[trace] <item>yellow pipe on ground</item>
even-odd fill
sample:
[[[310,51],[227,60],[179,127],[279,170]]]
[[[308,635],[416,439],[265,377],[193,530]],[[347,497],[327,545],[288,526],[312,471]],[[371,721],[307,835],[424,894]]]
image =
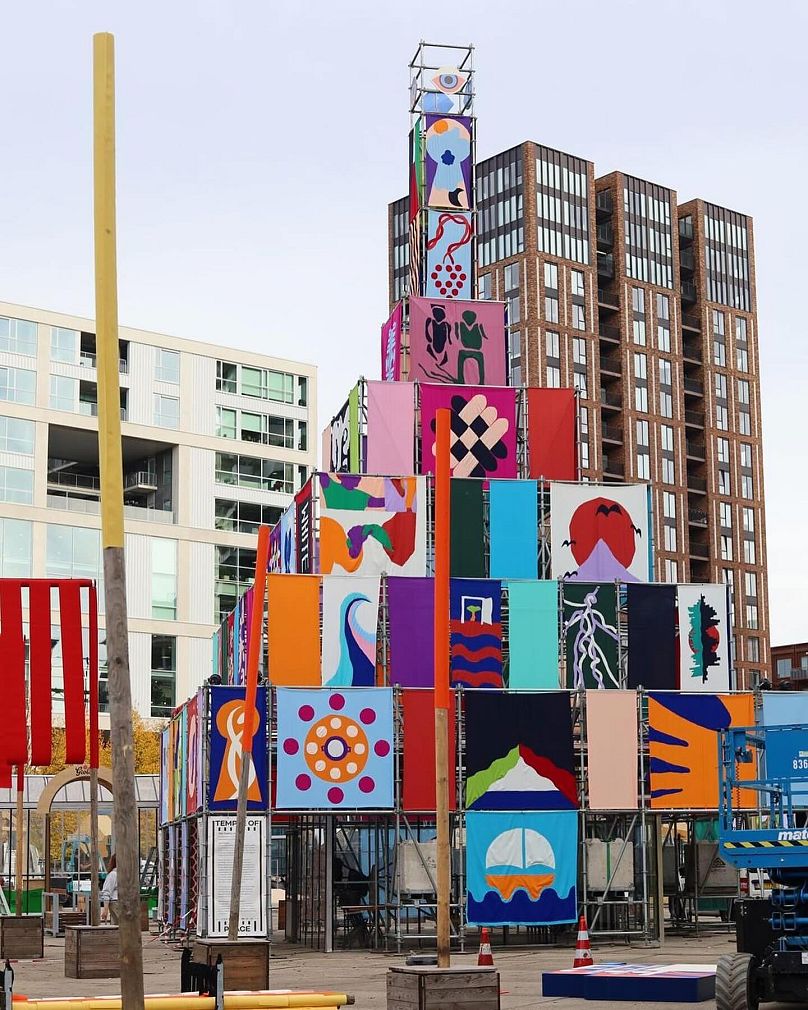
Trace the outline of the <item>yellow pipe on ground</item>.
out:
[[[267,991],[263,992],[232,992],[224,994],[224,1010],[321,1010],[329,1008],[339,1008],[354,1001],[348,994],[326,992]],[[15,995],[14,1002],[20,1005],[20,1010],[121,1010],[121,997],[74,997],[31,999]],[[144,999],[145,1010],[215,1010],[215,997],[192,994],[181,995],[146,995]]]

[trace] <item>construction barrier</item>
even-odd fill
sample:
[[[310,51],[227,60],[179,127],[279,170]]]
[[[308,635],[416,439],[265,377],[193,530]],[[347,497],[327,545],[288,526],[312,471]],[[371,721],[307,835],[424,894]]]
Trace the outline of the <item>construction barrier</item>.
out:
[[[325,1008],[337,1008],[354,1003],[354,997],[343,993],[315,991],[274,990],[250,992],[225,992],[223,1001],[225,1010],[321,1010]],[[122,1003],[121,996],[97,997],[75,997],[31,999],[15,994],[12,1001],[23,1010],[120,1010]],[[145,1010],[216,1010],[217,1002],[216,997],[192,994],[174,994],[146,995],[144,999]]]

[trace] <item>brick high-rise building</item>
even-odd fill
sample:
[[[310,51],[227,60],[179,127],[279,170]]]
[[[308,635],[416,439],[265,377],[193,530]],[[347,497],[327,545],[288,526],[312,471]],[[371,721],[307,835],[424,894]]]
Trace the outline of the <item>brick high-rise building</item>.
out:
[[[597,179],[591,162],[529,141],[477,164],[477,297],[503,299],[508,303],[510,382],[542,386],[574,385],[579,392],[580,471],[587,480],[650,481],[654,484],[654,534],[659,582],[728,582],[733,591],[737,687],[751,687],[768,674],[770,660],[757,323],[752,219],[698,199],[679,205],[675,191],[617,172]],[[391,305],[406,294],[408,267],[408,198],[389,206],[389,285]]]

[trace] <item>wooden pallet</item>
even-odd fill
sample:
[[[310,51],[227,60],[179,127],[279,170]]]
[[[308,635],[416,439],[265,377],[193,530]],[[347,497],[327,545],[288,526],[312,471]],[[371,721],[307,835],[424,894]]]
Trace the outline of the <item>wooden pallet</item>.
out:
[[[65,931],[65,976],[69,978],[114,978],[120,976],[119,930],[117,926],[68,926]]]

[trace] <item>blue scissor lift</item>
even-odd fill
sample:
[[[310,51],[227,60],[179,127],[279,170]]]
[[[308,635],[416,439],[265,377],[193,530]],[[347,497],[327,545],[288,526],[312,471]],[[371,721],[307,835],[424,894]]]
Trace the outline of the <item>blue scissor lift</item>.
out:
[[[806,741],[806,725],[769,727],[732,728],[719,733],[720,812],[719,817],[720,858],[737,868],[766,869],[773,886],[769,897],[741,899],[737,904],[737,953],[718,958],[716,981],[716,1010],[755,1010],[760,1002],[771,1001],[808,1002],[808,827],[805,820],[808,803],[808,752],[797,749]],[[773,755],[789,754],[788,775],[767,778],[767,746]],[[754,810],[739,803],[741,789],[753,791],[758,798]],[[754,779],[739,778],[739,770],[755,765]],[[783,770],[784,761],[778,759],[776,768]]]

